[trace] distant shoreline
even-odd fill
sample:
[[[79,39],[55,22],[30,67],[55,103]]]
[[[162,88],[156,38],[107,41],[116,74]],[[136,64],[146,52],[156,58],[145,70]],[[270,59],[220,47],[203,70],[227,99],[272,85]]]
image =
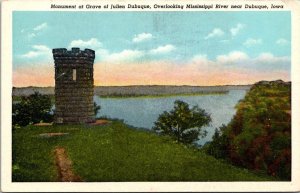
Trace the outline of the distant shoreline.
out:
[[[148,95],[114,95],[95,95],[105,99],[115,99],[132,98],[163,98],[167,97],[182,96],[195,96],[212,95],[223,95],[228,93],[230,91],[218,91],[220,92],[216,92],[194,93],[186,93],[170,94],[166,94]]]
[[[254,84],[250,84],[232,85],[231,84],[225,85],[154,85],[156,84],[152,85],[113,85],[109,86],[107,85],[94,85],[95,89],[97,87],[102,87],[106,88],[111,87],[145,87],[238,87],[243,86],[241,87],[248,86],[246,87],[254,85],[255,83]],[[19,87],[17,86],[13,86],[13,88],[21,89],[24,88],[54,88],[54,86],[23,86]]]
[[[118,98],[131,97],[164,97],[168,96],[189,95],[198,95],[219,94],[223,94],[227,93],[231,90],[249,90],[252,85],[235,85],[213,86],[181,86],[159,85],[144,85],[142,86],[95,86],[94,89],[95,95],[102,97]],[[47,95],[54,95],[54,87],[35,87],[32,86],[28,87],[13,87],[12,92],[12,96],[27,96],[36,92]]]

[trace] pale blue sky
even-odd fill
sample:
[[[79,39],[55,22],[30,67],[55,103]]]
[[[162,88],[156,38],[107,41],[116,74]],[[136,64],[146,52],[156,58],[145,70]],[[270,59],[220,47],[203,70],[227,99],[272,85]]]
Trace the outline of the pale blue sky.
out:
[[[165,60],[174,61],[179,65],[198,57],[217,62],[225,58],[226,62],[239,58],[250,60],[256,65],[244,65],[244,68],[256,68],[266,69],[265,65],[260,65],[252,61],[259,61],[267,59],[281,64],[267,67],[267,69],[290,70],[291,38],[291,16],[289,11],[271,12],[166,12],[22,12],[13,12],[13,62],[14,70],[29,65],[44,63],[53,63],[49,50],[53,48],[68,47],[75,45],[83,48],[88,47],[96,50],[96,61],[114,61],[114,57],[119,58],[121,62],[131,57],[130,61],[148,61]]]

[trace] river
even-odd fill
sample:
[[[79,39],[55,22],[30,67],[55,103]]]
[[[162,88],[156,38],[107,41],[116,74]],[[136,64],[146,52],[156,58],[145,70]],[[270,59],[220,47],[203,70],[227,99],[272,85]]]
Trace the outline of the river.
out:
[[[97,116],[104,116],[110,118],[114,118],[123,119],[125,123],[140,128],[151,129],[160,114],[164,111],[169,111],[173,108],[175,100],[181,100],[186,102],[191,106],[197,105],[211,115],[212,121],[210,125],[202,128],[207,130],[207,136],[201,139],[197,142],[200,146],[211,140],[216,128],[220,127],[223,124],[227,125],[236,112],[235,107],[239,100],[244,98],[247,90],[230,90],[227,94],[213,95],[184,96],[157,97],[153,97],[119,98],[102,98],[95,95],[94,99],[97,104],[101,106],[101,110]]]

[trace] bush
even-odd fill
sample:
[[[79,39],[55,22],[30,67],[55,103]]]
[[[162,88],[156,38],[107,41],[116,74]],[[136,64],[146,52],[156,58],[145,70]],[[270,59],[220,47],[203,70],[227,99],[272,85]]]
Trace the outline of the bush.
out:
[[[12,123],[14,127],[18,125],[19,126],[25,126],[29,124],[32,124],[42,122],[52,122],[53,120],[53,115],[51,112],[52,105],[51,101],[50,96],[46,95],[41,95],[40,93],[36,92],[35,93],[29,96],[23,96],[21,97],[21,101],[18,103],[14,103],[12,106]]]
[[[98,106],[96,102],[94,102],[94,109],[95,117],[97,117],[97,115],[99,112],[101,108],[101,107],[99,104]]]
[[[201,127],[208,125],[211,121],[211,117],[202,109],[197,106],[192,107],[194,108],[189,108],[189,105],[182,101],[178,100],[174,102],[174,109],[169,112],[165,112],[159,116],[158,120],[154,124],[156,125],[152,128],[156,131],[163,134],[169,135],[176,139],[178,142],[187,143],[191,143],[199,139],[199,135],[205,136],[206,132],[201,132]]]

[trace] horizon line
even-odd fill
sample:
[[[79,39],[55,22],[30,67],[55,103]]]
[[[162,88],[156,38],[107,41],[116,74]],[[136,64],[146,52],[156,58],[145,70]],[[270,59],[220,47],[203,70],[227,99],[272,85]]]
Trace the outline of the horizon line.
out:
[[[94,87],[125,87],[142,86],[178,86],[195,87],[209,87],[226,86],[250,86],[256,83],[251,83],[253,84],[232,84],[216,85],[160,85],[156,84],[148,85],[94,85]],[[31,85],[29,86],[23,86],[19,87],[17,86],[13,86],[13,88],[24,88],[33,87],[46,88],[53,87],[54,89],[55,85],[53,86],[35,86]],[[289,81],[284,81],[287,82],[291,82]]]

